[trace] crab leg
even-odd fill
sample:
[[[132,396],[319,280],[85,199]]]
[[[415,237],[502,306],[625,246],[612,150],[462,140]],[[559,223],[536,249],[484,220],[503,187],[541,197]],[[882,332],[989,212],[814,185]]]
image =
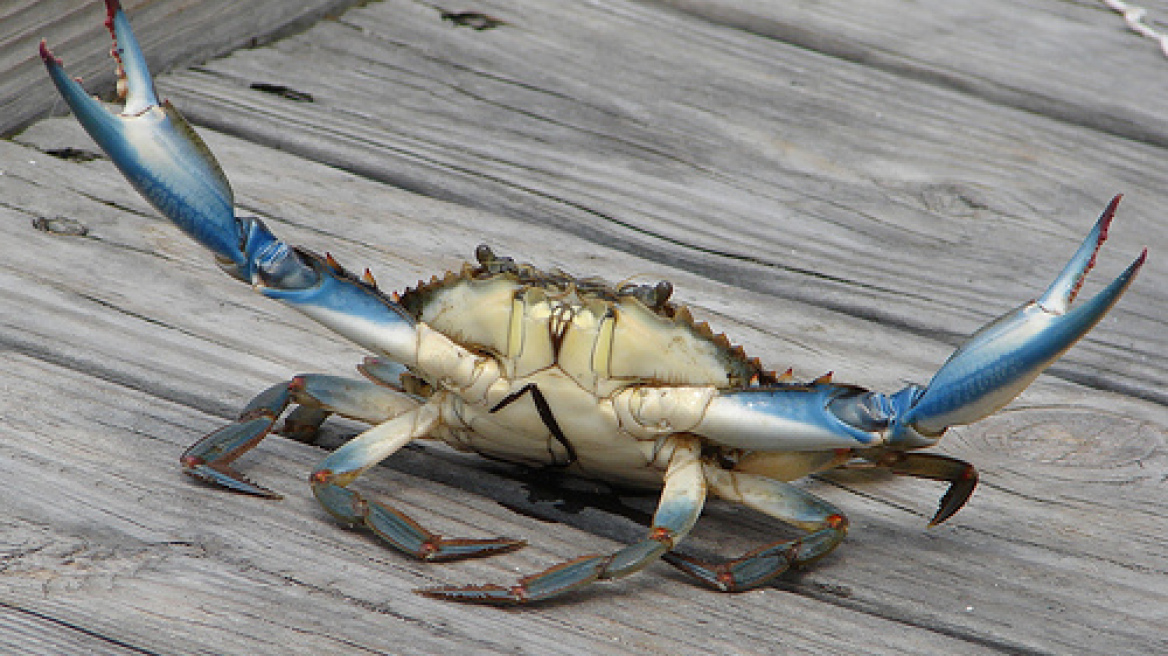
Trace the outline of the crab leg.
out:
[[[727,500],[736,501],[808,532],[804,537],[789,541],[779,541],[765,545],[738,558],[715,564],[708,563],[673,552],[664,555],[665,561],[713,588],[725,592],[743,591],[763,585],[791,567],[812,562],[832,551],[844,538],[848,525],[846,517],[831,504],[790,484],[768,477],[706,466],[705,471],[712,493]]]
[[[951,485],[941,500],[938,509],[928,525],[932,527],[944,522],[959,510],[971,496],[978,482],[978,473],[974,466],[961,460],[944,455],[927,453],[906,453],[894,450],[888,450],[875,457],[864,456],[879,466],[887,467],[892,474],[947,482]]]
[[[240,492],[271,498],[281,498],[277,493],[249,481],[231,466],[236,459],[256,446],[270,432],[278,418],[292,402],[300,405],[293,413],[300,419],[298,425],[290,415],[289,420],[300,434],[315,430],[327,415],[335,412],[347,417],[373,423],[380,423],[416,408],[418,402],[402,393],[375,383],[319,374],[295,376],[291,381],[273,386],[256,396],[245,408],[237,421],[210,433],[186,450],[180,459],[185,472],[194,477]],[[304,421],[307,416],[314,416],[310,422]]]
[[[523,578],[511,587],[494,585],[453,586],[424,589],[417,592],[432,598],[471,603],[502,605],[513,605],[539,601],[559,596],[597,581],[624,577],[641,570],[671,549],[687,535],[699,517],[706,497],[706,481],[701,462],[701,442],[693,438],[673,437],[668,441],[674,448],[665,477],[665,484],[649,535],[646,539],[608,555],[585,556],[553,566],[541,573]]]
[[[360,494],[346,488],[362,473],[399,450],[414,439],[425,436],[439,424],[440,413],[435,404],[428,403],[372,428],[335,451],[316,468],[310,478],[314,493],[324,508],[340,521],[351,524],[363,524],[392,546],[406,553],[426,561],[442,561],[491,555],[516,549],[525,545],[525,541],[506,538],[472,539],[444,538],[427,530],[405,514],[383,503],[368,500]]]
[[[282,243],[256,218],[235,216],[232,189],[213,155],[187,122],[169,102],[159,101],[142,53],[117,0],[106,0],[108,21],[114,41],[113,55],[118,62],[119,86],[125,92],[125,104],[120,113],[112,114],[66,73],[43,41],[39,51],[52,80],[83,126],[145,199],[186,233],[212,252],[222,267],[232,275],[255,286],[261,293],[285,302],[341,334],[374,351],[405,364],[415,364],[417,345],[413,319],[397,304],[377,290],[373,284],[349,275],[329,258],[321,258]]]

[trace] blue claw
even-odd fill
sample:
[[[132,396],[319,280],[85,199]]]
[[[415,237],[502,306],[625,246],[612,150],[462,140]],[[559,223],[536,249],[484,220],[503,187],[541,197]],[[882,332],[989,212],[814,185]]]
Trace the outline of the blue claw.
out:
[[[221,168],[202,140],[169,102],[159,102],[147,65],[118,0],[106,0],[109,28],[114,41],[113,56],[118,62],[119,91],[126,99],[121,112],[115,114],[85,92],[81,85],[67,75],[61,64],[42,40],[39,51],[51,78],[83,126],[143,197],[187,234],[214,253],[227,273],[254,285],[265,295],[282,300],[336,331],[396,361],[411,364],[415,356],[414,320],[396,302],[377,291],[370,276],[363,279],[352,276],[329,258],[320,258],[282,242],[259,219],[235,216],[232,190]]]
[[[828,375],[807,385],[776,384],[719,393],[709,400],[693,431],[721,445],[751,451],[810,451],[890,447],[897,451],[932,446],[948,427],[976,422],[1005,406],[1106,315],[1128,288],[1146,260],[1146,249],[1128,268],[1095,297],[1072,308],[1072,304],[1105,239],[1119,201],[1115,197],[1077,251],[1043,295],[983,327],[951,355],[924,389],[913,384],[892,395],[831,383]],[[918,461],[906,474],[930,477],[955,475],[948,470],[937,472]],[[937,516],[941,522],[961,505],[955,501]],[[656,400],[645,405],[651,415],[666,404]],[[961,483],[971,491],[973,484]]]
[[[1034,379],[1099,322],[1126,291],[1145,262],[1146,250],[1120,275],[1095,297],[1075,307],[1071,306],[1105,239],[1120,198],[1116,196],[1063,270],[1041,297],[1022,306],[982,328],[952,355],[911,403],[911,407],[897,421],[897,432],[891,440],[912,439],[911,431],[926,436],[937,436],[950,426],[974,422],[1000,409],[1024,390]]]
[[[197,241],[240,270],[245,267],[245,256],[240,247],[243,229],[234,215],[232,190],[213,155],[185,120],[169,102],[159,102],[144,57],[117,0],[107,0],[108,24],[114,39],[113,55],[118,61],[119,89],[125,91],[125,105],[120,113],[114,115],[98,100],[88,95],[77,81],[70,77],[42,40],[40,54],[55,85],[83,126],[137,190],[159,211]]]

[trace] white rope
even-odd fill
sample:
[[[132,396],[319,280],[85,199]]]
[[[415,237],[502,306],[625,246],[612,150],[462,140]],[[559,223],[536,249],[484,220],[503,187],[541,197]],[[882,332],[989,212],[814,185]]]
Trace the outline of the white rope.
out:
[[[1122,0],[1102,0],[1102,2],[1114,11],[1122,15],[1128,29],[1144,37],[1157,40],[1164,55],[1168,57],[1168,35],[1156,30],[1144,21],[1148,11],[1145,8],[1128,4]]]

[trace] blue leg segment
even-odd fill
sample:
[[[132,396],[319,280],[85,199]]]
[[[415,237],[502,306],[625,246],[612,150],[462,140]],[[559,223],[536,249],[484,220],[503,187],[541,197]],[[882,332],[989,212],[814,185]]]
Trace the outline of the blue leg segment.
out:
[[[699,517],[706,497],[705,475],[700,461],[702,444],[696,439],[675,437],[670,440],[674,449],[666,475],[665,484],[649,535],[646,539],[610,554],[585,556],[558,564],[540,573],[523,578],[511,586],[490,585],[448,586],[418,590],[421,595],[442,600],[491,605],[517,605],[541,601],[561,596],[597,581],[621,578],[637,572],[663,556],[687,535]]]
[[[239,492],[276,499],[282,496],[250,481],[231,466],[234,461],[255,447],[267,436],[279,415],[284,411],[290,401],[289,384],[283,383],[267,389],[250,402],[237,421],[207,435],[186,450],[179,459],[184,471],[194,477]]]
[[[831,504],[793,485],[767,477],[707,467],[707,476],[712,492],[725,499],[739,502],[806,531],[806,535],[799,539],[769,543],[737,558],[716,563],[710,563],[674,552],[667,553],[662,559],[706,585],[723,592],[739,592],[764,585],[792,567],[808,564],[830,553],[845,537],[848,525],[846,517]]]
[[[319,465],[310,478],[315,496],[325,509],[339,521],[366,526],[392,547],[422,560],[431,561],[446,561],[472,557],[482,557],[513,550],[525,545],[525,541],[505,538],[469,539],[443,537],[429,531],[404,513],[384,503],[369,500],[347,487],[366,470],[397,451],[414,439],[426,436],[437,424],[440,412],[427,404],[372,428],[335,451]]]
[[[247,405],[237,421],[207,435],[185,451],[179,459],[185,472],[194,477],[239,492],[278,499],[281,495],[250,481],[231,466],[234,461],[255,447],[269,434],[279,417],[291,403],[297,403],[301,423],[307,417],[312,417],[309,427],[312,433],[328,415],[335,412],[351,418],[378,423],[417,407],[417,402],[401,393],[370,382],[317,374],[307,374],[271,387],[260,394]],[[291,426],[298,431],[296,438],[303,440],[307,431],[304,424]]]

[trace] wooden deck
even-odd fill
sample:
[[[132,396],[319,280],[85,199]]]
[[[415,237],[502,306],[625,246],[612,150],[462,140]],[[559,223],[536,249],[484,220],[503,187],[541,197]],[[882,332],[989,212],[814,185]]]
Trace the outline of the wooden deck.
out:
[[[1127,196],[1086,292],[1090,295],[1148,246],[1150,263],[1123,301],[1096,330],[1002,414],[950,433],[937,450],[975,462],[984,479],[968,506],[941,528],[925,529],[943,487],[932,483],[859,473],[822,476],[804,485],[848,511],[853,527],[843,546],[819,564],[761,591],[725,596],[694,587],[666,565],[538,607],[504,610],[437,603],[410,592],[433,584],[510,581],[567,557],[610,550],[639,536],[654,502],[574,483],[569,491],[530,481],[520,471],[427,445],[411,447],[359,483],[447,534],[512,535],[532,541],[518,553],[447,566],[416,563],[328,519],[304,481],[325,450],[361,430],[337,421],[317,446],[272,436],[245,462],[249,475],[287,495],[278,503],[211,490],[178,473],[177,455],[201,435],[229,420],[255,392],[302,371],[349,372],[363,353],[229,279],[132,191],[71,118],[47,118],[0,144],[0,476],[6,482],[0,519],[0,653],[57,654],[521,653],[1148,654],[1168,652],[1168,239],[1168,59],[1100,3],[1045,0],[912,3],[879,0],[800,3],[711,0],[482,1],[463,5],[387,0],[355,7],[293,35],[161,76],[157,85],[198,126],[232,180],[241,212],[262,216],[277,232],[398,287],[459,264],[482,241],[505,254],[578,273],[672,279],[679,298],[770,365],[889,391],[926,380],[967,333],[1045,288],[1114,193]],[[129,5],[140,38],[162,67],[267,36],[242,3],[166,1]],[[8,33],[0,89],[36,89],[28,116],[47,116],[55,105],[36,59],[31,2],[0,2]],[[714,502],[686,547],[695,553],[738,553],[783,529],[740,508]],[[73,72],[89,76],[106,47],[100,3],[58,2],[69,23],[49,41]],[[443,18],[442,11],[481,11],[503,23],[480,31]],[[208,35],[209,25],[238,18],[251,35]],[[62,231],[83,226],[85,237],[35,230],[37,218]],[[1168,21],[1165,3],[1145,4]]]

